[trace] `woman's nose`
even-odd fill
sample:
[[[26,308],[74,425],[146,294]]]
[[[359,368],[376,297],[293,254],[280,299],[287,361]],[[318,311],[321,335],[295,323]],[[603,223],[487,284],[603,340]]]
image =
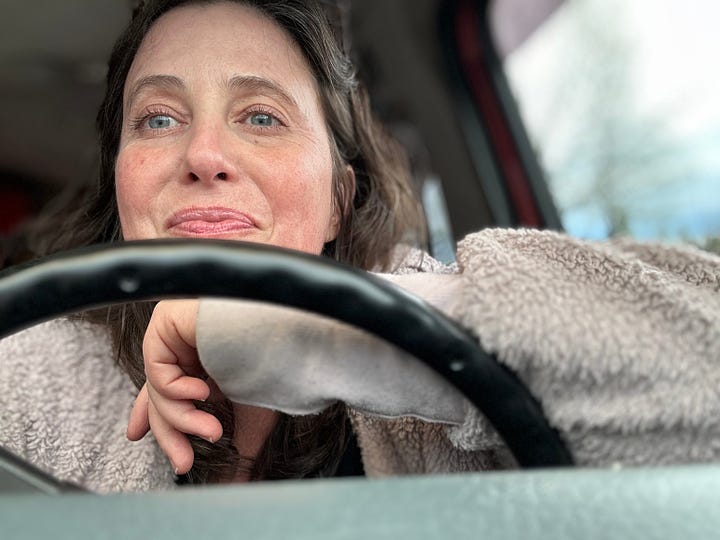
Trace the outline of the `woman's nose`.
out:
[[[235,166],[230,158],[228,142],[221,126],[194,126],[191,132],[186,151],[186,169],[185,178],[195,182],[199,181],[210,182],[215,180],[226,181],[234,179],[237,175]]]

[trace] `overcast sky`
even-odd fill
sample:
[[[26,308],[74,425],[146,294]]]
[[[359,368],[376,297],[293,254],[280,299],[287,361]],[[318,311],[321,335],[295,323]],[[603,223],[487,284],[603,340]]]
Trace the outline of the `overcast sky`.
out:
[[[634,109],[628,112],[628,117],[660,119],[664,136],[673,142],[673,146],[693,161],[693,179],[681,178],[663,191],[652,191],[644,202],[635,204],[633,211],[658,214],[631,231],[640,237],[720,234],[720,70],[717,65],[720,54],[720,32],[716,31],[720,20],[720,0],[569,0],[530,39],[507,59],[508,74],[535,143],[543,147],[547,169],[559,168],[571,150],[573,133],[562,128],[563,121],[578,125],[592,123],[578,111],[578,118],[572,117],[572,106],[558,103],[553,83],[572,80],[572,56],[583,44],[572,43],[578,36],[571,16],[576,12],[570,2],[585,2],[595,12],[591,20],[599,25],[608,25],[607,35],[617,34],[632,50],[632,56],[628,55],[630,100]],[[584,224],[578,234],[586,236],[603,236],[602,226],[598,224],[598,213],[590,209],[585,217],[576,210],[569,221]],[[555,185],[555,189],[573,189],[567,178]],[[562,80],[563,69],[570,73],[569,79]],[[578,81],[578,92],[583,85]]]

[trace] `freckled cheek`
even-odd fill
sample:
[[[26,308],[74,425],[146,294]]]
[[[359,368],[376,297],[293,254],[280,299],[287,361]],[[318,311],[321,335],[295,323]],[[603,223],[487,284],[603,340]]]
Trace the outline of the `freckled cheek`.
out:
[[[115,171],[116,191],[118,210],[124,237],[128,239],[136,239],[148,235],[142,229],[144,224],[151,220],[150,209],[157,196],[157,186],[152,181],[152,176],[148,174],[148,165],[151,161],[147,153],[124,150],[119,153],[116,163]]]
[[[295,244],[286,246],[307,251],[319,251],[324,241],[332,211],[332,173],[331,166],[322,160],[303,160],[294,167],[289,166],[275,177],[284,179],[274,185],[274,194],[271,194],[273,210],[276,221],[288,236],[285,240]]]
[[[132,201],[135,196],[137,196],[138,188],[141,187],[140,182],[137,181],[138,174],[138,163],[135,162],[126,155],[120,154],[116,162],[115,171],[115,179],[118,204],[121,208],[133,206]]]
[[[277,178],[285,178],[281,183],[283,188],[279,196],[289,207],[300,207],[304,211],[311,209],[321,212],[323,208],[330,204],[332,177],[332,169],[330,157],[324,155],[323,151],[313,150],[302,153],[293,160],[287,160],[282,168],[275,173]]]

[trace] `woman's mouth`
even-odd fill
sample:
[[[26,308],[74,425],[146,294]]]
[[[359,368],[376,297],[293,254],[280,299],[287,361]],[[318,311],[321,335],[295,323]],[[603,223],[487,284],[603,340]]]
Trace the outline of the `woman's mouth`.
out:
[[[233,209],[221,207],[206,207],[200,208],[192,207],[178,211],[169,218],[166,224],[166,228],[169,232],[185,236],[218,236],[230,234],[245,233],[258,228],[255,221],[248,215]]]

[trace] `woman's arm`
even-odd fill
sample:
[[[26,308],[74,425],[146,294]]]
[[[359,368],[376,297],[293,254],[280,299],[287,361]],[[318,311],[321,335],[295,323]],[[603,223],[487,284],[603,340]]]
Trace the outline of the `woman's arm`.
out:
[[[192,467],[193,455],[186,434],[193,434],[211,441],[217,440],[222,432],[219,422],[209,414],[197,410],[191,401],[228,397],[238,408],[276,410],[294,415],[315,414],[339,400],[362,413],[389,418],[409,416],[444,424],[460,424],[467,410],[462,396],[436,373],[406,353],[369,334],[341,323],[298,310],[246,301],[219,300],[162,301],[157,305],[145,336],[144,347],[147,383],[138,397],[128,428],[128,438],[138,441],[150,428],[178,472],[185,473]],[[393,276],[392,281],[411,291],[421,293],[437,304],[456,296],[448,292],[457,285],[453,275],[423,275]]]

